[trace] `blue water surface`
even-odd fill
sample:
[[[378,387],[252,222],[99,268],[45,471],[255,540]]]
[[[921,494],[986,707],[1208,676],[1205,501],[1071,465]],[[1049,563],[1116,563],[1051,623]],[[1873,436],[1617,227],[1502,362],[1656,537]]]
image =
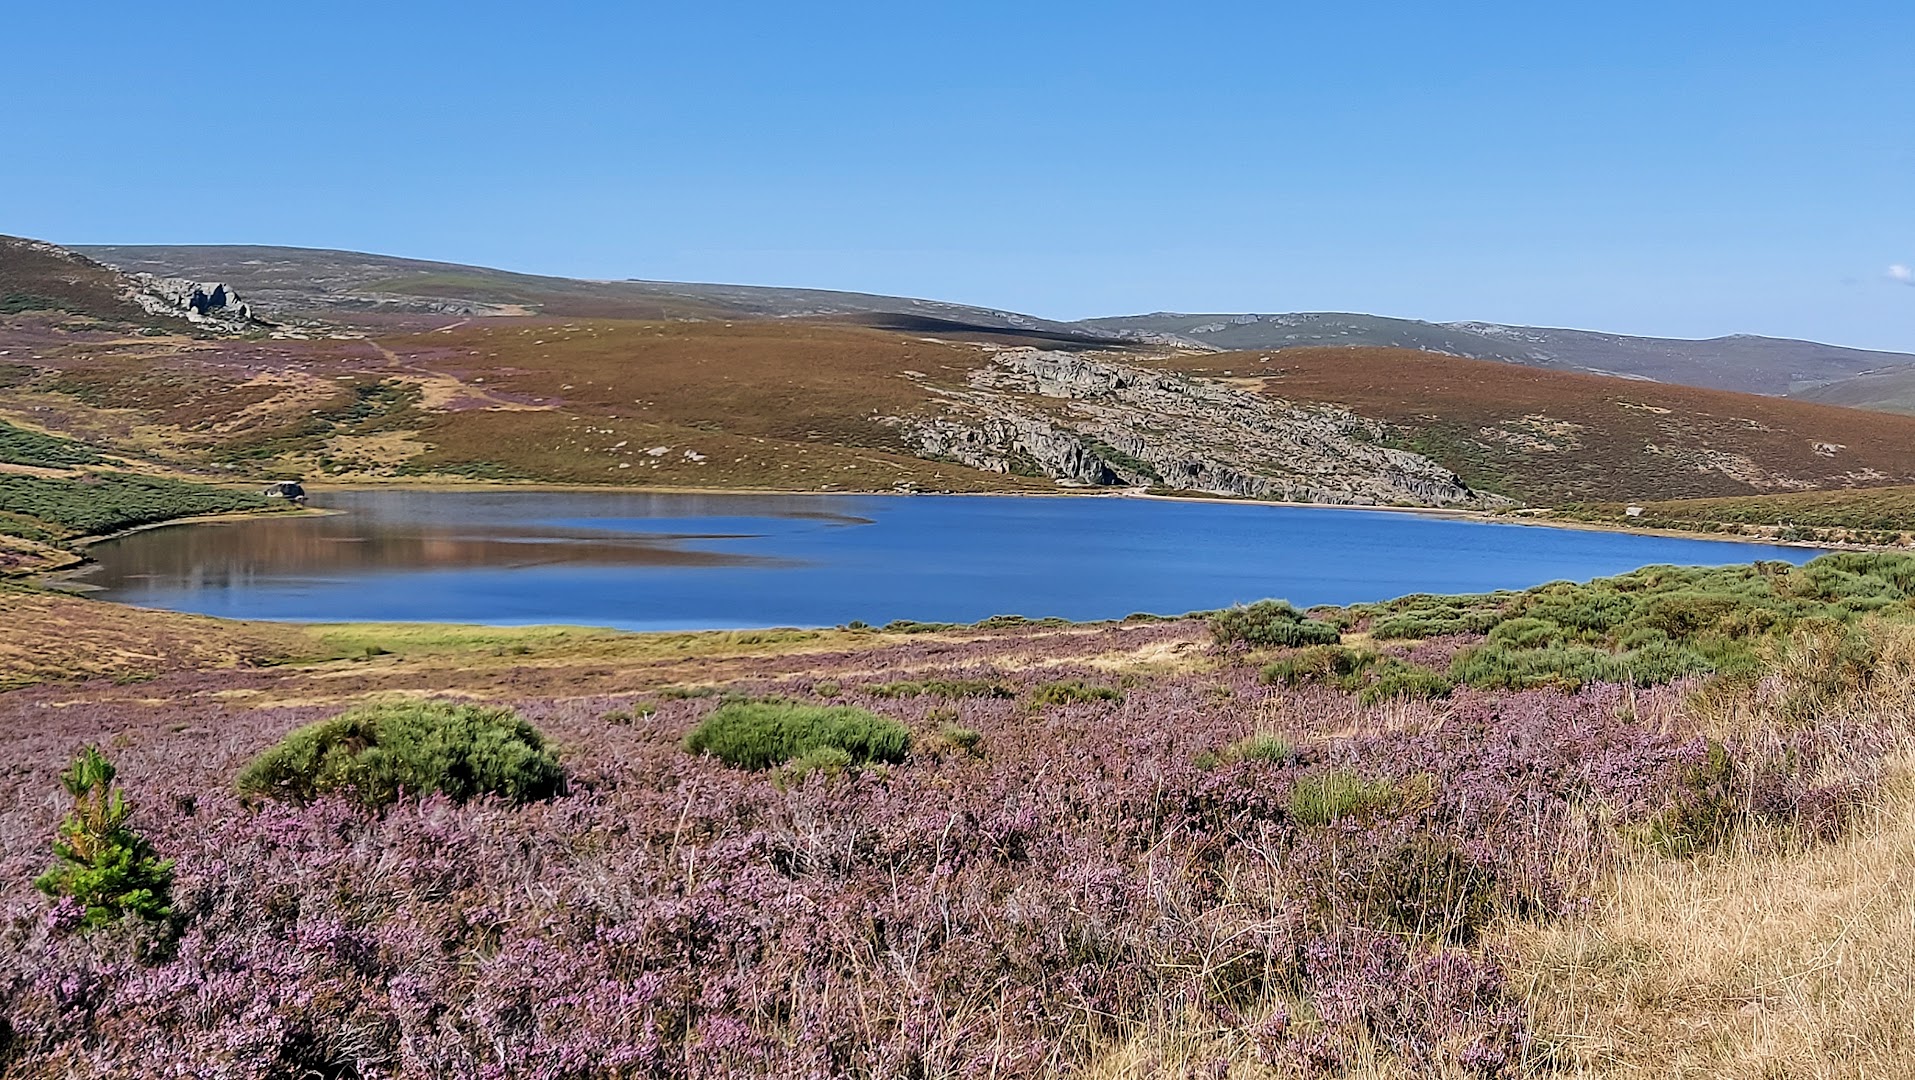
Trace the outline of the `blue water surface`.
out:
[[[1002,613],[1090,620],[1137,612],[1180,613],[1276,596],[1307,605],[1381,600],[1413,592],[1475,592],[1597,577],[1657,563],[1718,565],[1776,558],[1800,563],[1818,553],[1810,549],[1487,522],[1430,514],[1117,497],[820,496],[683,495],[586,492],[377,490],[318,492],[312,503],[342,513],[247,519],[155,529],[95,546],[95,581],[109,598],[135,604],[239,618],[315,621],[442,621],[505,624],[563,623],[649,630],[833,625],[855,620],[973,621]]]

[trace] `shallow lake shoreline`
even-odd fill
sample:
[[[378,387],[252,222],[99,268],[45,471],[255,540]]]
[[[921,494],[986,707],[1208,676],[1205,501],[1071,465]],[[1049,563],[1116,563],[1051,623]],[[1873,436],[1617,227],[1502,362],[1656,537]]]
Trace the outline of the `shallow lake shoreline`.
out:
[[[1136,499],[1171,502],[1380,512],[1445,517],[1493,524],[1608,532],[1678,539],[1698,539],[1814,550],[1907,551],[1897,546],[1768,538],[1731,533],[1572,520],[1543,516],[1553,512],[1546,508],[1499,512],[1459,508],[1261,500],[1221,495],[1157,493],[1137,488],[1106,489],[1061,487],[1054,491],[946,492],[909,492],[892,489],[851,489],[837,490],[586,484],[525,481],[356,480],[315,486],[317,490],[350,491],[405,490],[440,493],[471,491],[723,496],[904,497],[1049,499],[1056,498]],[[254,517],[258,511],[231,513],[153,523],[107,536],[86,538],[73,543],[83,545],[120,536],[126,532],[228,518]],[[307,512],[337,512],[308,507]]]

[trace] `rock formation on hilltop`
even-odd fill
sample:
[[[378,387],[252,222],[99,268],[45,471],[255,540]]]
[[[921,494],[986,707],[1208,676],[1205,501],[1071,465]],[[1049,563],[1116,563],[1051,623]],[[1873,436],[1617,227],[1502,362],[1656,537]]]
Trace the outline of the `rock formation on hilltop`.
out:
[[[151,314],[179,316],[195,322],[235,329],[241,329],[264,324],[252,314],[251,308],[230,285],[220,282],[201,282],[186,278],[160,277],[144,273],[126,274],[129,281],[128,297]]]

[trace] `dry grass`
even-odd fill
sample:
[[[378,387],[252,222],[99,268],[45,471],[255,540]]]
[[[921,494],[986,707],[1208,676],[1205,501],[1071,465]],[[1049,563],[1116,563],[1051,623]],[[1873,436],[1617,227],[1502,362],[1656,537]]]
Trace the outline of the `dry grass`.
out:
[[[1511,931],[1540,1041],[1554,1056],[1557,1075],[1602,1077],[1903,1077],[1915,1075],[1915,799],[1904,758],[1901,778],[1872,817],[1836,844],[1778,853],[1743,849],[1694,860],[1658,859],[1621,871],[1589,916],[1562,926]]]
[[[199,616],[145,610],[74,597],[0,586],[0,691],[39,682],[104,678],[134,683],[174,671],[276,664],[311,648],[300,628],[276,624],[235,622]]]

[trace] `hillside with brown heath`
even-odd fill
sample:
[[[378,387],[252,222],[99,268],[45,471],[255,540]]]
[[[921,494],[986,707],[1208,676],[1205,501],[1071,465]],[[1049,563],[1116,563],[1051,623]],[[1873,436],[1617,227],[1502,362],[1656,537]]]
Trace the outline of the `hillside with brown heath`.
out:
[[[1532,368],[1396,349],[1306,348],[1271,352],[1173,356],[1154,363],[1193,375],[1231,380],[1294,401],[1335,403],[1399,429],[1401,445],[1435,457],[1477,487],[1542,505],[1601,500],[1647,500],[1870,486],[1915,479],[1915,418],[1860,411],[1794,400]]]
[[[1478,491],[1536,505],[1636,502],[1878,487],[1915,481],[1915,418],[1792,400],[1381,348],[1297,348],[1267,352],[1204,353],[1070,341],[1052,329],[951,321],[935,314],[795,318],[684,309],[668,320],[413,312],[408,320],[216,328],[135,326],[127,276],[48,244],[0,242],[0,420],[190,475],[247,480],[502,480],[731,489],[826,490],[1049,491],[1067,483],[1146,483],[1243,494],[1273,465],[1245,454],[1296,412],[1242,407],[1261,396],[1349,410],[1298,436],[1315,488],[1333,492],[1375,442],[1426,456]],[[1095,360],[1111,383],[1029,392],[1007,383],[981,405],[976,392],[1031,346]],[[1110,395],[1146,367],[1177,374],[1165,400],[1234,399],[1174,419]],[[303,263],[259,284],[286,289],[314,268]],[[326,272],[356,281],[366,270],[349,260]],[[1392,489],[1371,501],[1427,503]],[[1233,486],[1205,486],[1201,478],[1234,475]],[[1367,446],[1331,445],[1338,431]]]

